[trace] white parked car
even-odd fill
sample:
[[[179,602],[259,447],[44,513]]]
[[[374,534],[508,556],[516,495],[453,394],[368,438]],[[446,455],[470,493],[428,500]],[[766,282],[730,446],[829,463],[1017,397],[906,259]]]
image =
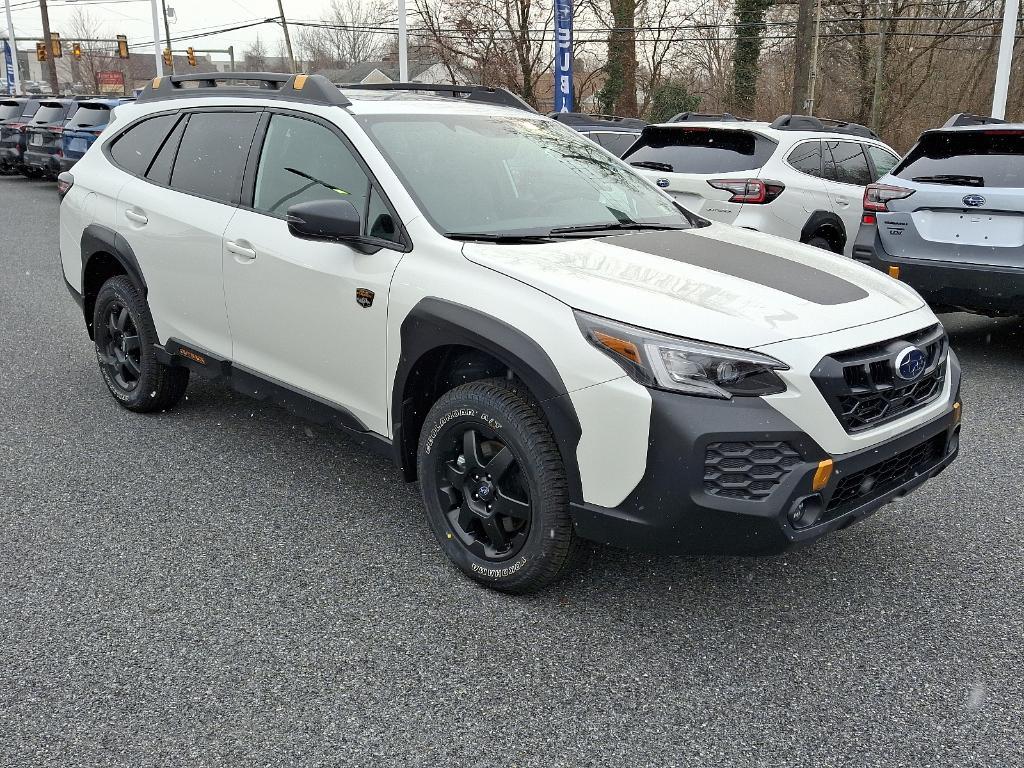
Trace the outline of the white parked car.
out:
[[[60,248],[65,280],[81,307],[103,380],[119,404],[135,413],[167,409],[179,402],[192,375],[210,376],[343,430],[392,457],[408,480],[420,480],[428,522],[445,554],[470,577],[500,590],[525,593],[562,575],[584,539],[658,552],[768,554],[801,545],[849,525],[942,471],[959,452],[960,370],[940,322],[914,291],[863,264],[694,216],[591,140],[491,89],[460,86],[459,99],[390,90],[341,90],[319,76],[231,75],[260,87],[220,86],[213,75],[159,77],[134,103],[116,107],[114,121],[72,171],[61,175]],[[142,423],[103,450],[131,456],[133,433]],[[386,532],[369,506],[364,525]]]
[[[740,120],[729,115],[719,117],[682,113],[677,122],[648,126],[623,158],[690,210],[715,221],[793,239],[849,256],[860,225],[864,187],[878,180],[899,162],[899,155],[864,126],[795,115],[783,116],[771,123]]]

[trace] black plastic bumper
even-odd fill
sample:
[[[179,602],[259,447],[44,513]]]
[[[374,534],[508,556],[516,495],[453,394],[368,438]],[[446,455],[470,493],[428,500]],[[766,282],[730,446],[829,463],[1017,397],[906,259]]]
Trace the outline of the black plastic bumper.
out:
[[[35,169],[44,174],[57,175],[60,171],[60,167],[58,158],[52,154],[29,151],[25,151],[23,158],[23,164],[27,167]]]
[[[991,266],[944,261],[905,258],[894,256],[886,252],[877,233],[877,225],[862,225],[853,250],[853,258],[886,273],[894,266],[899,267],[899,279],[914,288],[935,311],[960,309],[991,315],[1014,315],[1024,313],[1024,264],[1020,268]]]
[[[832,457],[785,417],[759,398],[736,398],[731,401],[716,401],[651,391],[653,401],[647,472],[633,492],[616,509],[587,504],[573,504],[572,511],[577,532],[582,538],[634,550],[674,554],[773,555],[810,542],[865,517],[891,501],[900,498],[945,469],[958,455],[960,409],[950,407],[939,417],[889,441],[858,452]],[[799,453],[800,460],[766,498],[753,500],[712,495],[704,488],[705,458],[710,443],[785,442]],[[871,469],[924,445],[935,451],[899,481],[871,483]],[[848,502],[829,506],[843,479],[856,475],[867,491]],[[816,496],[811,486],[820,461],[834,457],[834,469],[827,486]],[[791,522],[790,512],[803,501],[818,507],[817,523]],[[953,355],[949,364],[954,393],[959,391],[960,368]]]
[[[20,147],[14,146],[12,147],[0,147],[0,165],[10,167],[20,166],[22,162],[22,157],[23,151]]]

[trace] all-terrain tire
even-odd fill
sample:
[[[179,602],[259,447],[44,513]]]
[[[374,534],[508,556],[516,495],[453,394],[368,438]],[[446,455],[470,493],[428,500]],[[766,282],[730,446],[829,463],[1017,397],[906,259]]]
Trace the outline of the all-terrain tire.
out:
[[[152,316],[145,298],[129,278],[123,275],[111,278],[101,287],[96,300],[93,319],[96,354],[101,373],[110,392],[123,408],[141,413],[165,410],[175,405],[184,394],[189,380],[188,368],[165,366],[157,360],[155,347],[159,342]]]
[[[574,563],[580,548],[569,512],[566,470],[556,443],[538,405],[522,385],[502,379],[489,379],[460,385],[443,395],[430,409],[420,435],[417,464],[429,524],[447,557],[470,578],[499,591],[521,594],[541,589],[562,576]],[[504,550],[494,542],[504,538],[508,545]],[[489,512],[488,500],[493,500],[494,512]],[[507,507],[512,513],[500,516]],[[524,512],[524,500],[530,511]]]

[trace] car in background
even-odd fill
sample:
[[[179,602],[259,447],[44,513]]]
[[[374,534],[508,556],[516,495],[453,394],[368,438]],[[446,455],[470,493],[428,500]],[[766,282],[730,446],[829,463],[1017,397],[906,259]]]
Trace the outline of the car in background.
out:
[[[23,156],[25,151],[27,122],[36,114],[41,102],[40,96],[21,96],[0,99],[0,173],[7,174],[18,173],[22,170]]]
[[[113,109],[123,103],[134,101],[130,98],[107,98],[105,99],[91,99],[80,103],[78,110],[64,127],[61,136],[58,160],[60,171],[66,171],[73,167],[111,122]]]
[[[65,123],[76,114],[81,103],[74,99],[47,99],[42,101],[38,110],[26,128],[27,139],[23,161],[22,174],[31,178],[48,177],[55,178],[60,173],[59,156],[61,149],[61,137]]]
[[[865,189],[862,222],[853,253],[854,258],[899,278],[917,290],[936,311],[964,310],[992,316],[1024,314],[1024,124],[1009,124],[997,119],[963,114],[953,116],[942,128],[926,131],[902,161],[885,176]]]
[[[620,158],[635,142],[648,123],[640,119],[572,112],[551,112],[549,117],[574,129]]]
[[[686,112],[676,116],[673,122],[648,126],[623,158],[688,209],[712,220],[795,240],[849,256],[860,225],[861,203],[865,186],[878,180],[899,161],[899,155],[863,125],[800,115],[784,115],[770,123],[745,120],[731,115],[706,115]]]

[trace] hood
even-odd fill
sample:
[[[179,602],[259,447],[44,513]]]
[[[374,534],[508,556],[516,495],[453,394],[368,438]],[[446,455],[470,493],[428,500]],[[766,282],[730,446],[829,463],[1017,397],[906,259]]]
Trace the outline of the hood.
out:
[[[886,319],[918,309],[925,304],[914,290],[878,271],[847,258],[770,235],[717,224],[683,231],[653,231],[539,244],[509,245],[468,242],[462,251],[469,260],[537,288],[576,309],[668,334],[744,348],[828,333]]]

